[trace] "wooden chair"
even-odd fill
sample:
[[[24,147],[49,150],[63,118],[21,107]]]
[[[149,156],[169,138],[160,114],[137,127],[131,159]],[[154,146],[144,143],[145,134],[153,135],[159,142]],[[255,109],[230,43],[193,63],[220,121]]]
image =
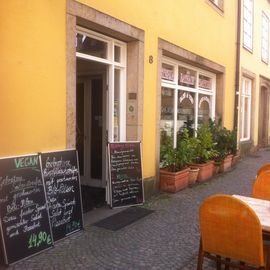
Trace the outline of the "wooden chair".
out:
[[[229,265],[238,269],[244,269],[248,270],[255,269],[266,269],[263,243],[262,236],[262,228],[259,219],[253,210],[246,204],[237,198],[227,195],[213,195],[215,196],[208,197],[202,204],[200,208],[200,224],[201,238],[198,259],[197,270],[202,270],[204,257],[214,260],[217,264],[217,269],[221,269],[222,263],[227,267],[224,269],[229,269]]]
[[[253,182],[252,193],[252,197],[260,199],[269,200],[270,200],[270,171],[264,171],[259,174],[255,180],[254,184]]]
[[[262,172],[269,171],[270,171],[270,163],[266,163],[268,164],[264,164],[262,167],[261,166],[257,172],[257,176],[259,176]]]

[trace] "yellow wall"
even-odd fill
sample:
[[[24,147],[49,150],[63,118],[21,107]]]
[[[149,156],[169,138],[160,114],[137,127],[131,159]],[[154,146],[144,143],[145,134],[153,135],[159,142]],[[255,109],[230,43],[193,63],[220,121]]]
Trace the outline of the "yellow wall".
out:
[[[66,114],[66,62],[65,5],[65,0],[23,0],[13,0],[9,1],[0,1],[0,91],[0,156],[4,156],[29,153],[49,149],[60,149],[65,147],[66,137],[65,124]]]
[[[145,1],[129,0],[116,0],[112,1],[102,0],[80,0],[78,1],[119,19],[139,28],[145,31],[145,44],[144,105],[145,111],[144,115],[143,144],[144,176],[149,177],[155,175],[155,155],[156,115],[157,67],[158,37],[218,63],[226,67],[225,98],[225,108],[224,123],[228,128],[232,128],[233,124],[235,69],[236,13],[237,1],[225,1],[225,9],[224,16],[220,15],[207,1],[189,0],[170,0],[166,1],[160,0],[149,0]],[[154,56],[154,62],[151,66],[148,61],[149,54]]]
[[[266,64],[261,61],[261,36],[262,30],[261,26],[262,22],[262,10],[267,15],[270,21],[270,6],[267,0],[262,0],[260,1],[254,1],[254,12],[253,19],[254,17],[253,30],[253,51],[252,53],[242,47],[243,31],[241,31],[241,67],[256,75],[255,84],[256,87],[252,93],[253,94],[253,98],[255,102],[254,111],[254,129],[253,127],[254,133],[254,143],[256,146],[258,142],[259,106],[260,82],[260,75],[270,79],[270,66]],[[242,5],[242,19],[243,17],[243,3]],[[241,23],[243,28],[243,19]]]
[[[0,156],[64,148],[66,141],[66,48],[66,28],[65,24],[66,0],[14,0],[10,1],[0,1],[0,32],[1,36],[0,49],[0,66],[1,88],[0,111],[1,116]],[[236,9],[236,1],[225,1],[225,10],[224,15],[220,15],[207,0],[149,0],[145,1],[131,0],[82,0],[78,1],[128,23],[145,31],[144,94],[143,151],[144,177],[150,177],[155,175],[156,139],[156,108],[158,37],[163,39],[220,64],[226,67],[225,96],[225,110],[224,121],[225,125],[231,129],[233,122],[234,78],[235,67]],[[153,55],[155,63],[149,64],[148,59],[149,55]]]

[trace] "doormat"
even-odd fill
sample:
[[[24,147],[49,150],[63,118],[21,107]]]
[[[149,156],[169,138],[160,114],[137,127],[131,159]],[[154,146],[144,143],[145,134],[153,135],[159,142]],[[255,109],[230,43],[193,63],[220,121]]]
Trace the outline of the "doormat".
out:
[[[126,226],[131,224],[136,221],[154,212],[154,210],[150,210],[145,208],[134,206],[120,212],[104,219],[92,225],[103,228],[114,231],[121,229]]]

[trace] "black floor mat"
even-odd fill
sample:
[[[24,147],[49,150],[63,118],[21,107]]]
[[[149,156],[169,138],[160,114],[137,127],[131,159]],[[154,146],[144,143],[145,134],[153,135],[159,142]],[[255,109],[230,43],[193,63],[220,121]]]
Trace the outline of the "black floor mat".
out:
[[[116,231],[150,214],[155,211],[144,208],[135,206],[134,206],[120,212],[102,220],[98,222],[93,224],[95,226],[104,228],[109,230]]]
[[[83,210],[84,213],[94,209],[94,208],[98,208],[106,205],[105,198],[105,190],[104,188],[88,187],[90,186],[81,185],[82,200]]]

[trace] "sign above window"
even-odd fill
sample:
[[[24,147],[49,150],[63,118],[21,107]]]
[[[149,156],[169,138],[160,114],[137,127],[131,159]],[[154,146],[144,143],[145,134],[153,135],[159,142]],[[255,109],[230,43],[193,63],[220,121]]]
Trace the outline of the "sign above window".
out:
[[[192,70],[188,69],[184,67],[179,67],[179,85],[195,88],[196,84],[196,72]]]
[[[162,66],[162,79],[172,81],[174,81],[174,67],[170,65],[163,63]]]
[[[199,87],[202,88],[211,90],[212,88],[212,79],[208,77],[203,75],[199,75]]]

